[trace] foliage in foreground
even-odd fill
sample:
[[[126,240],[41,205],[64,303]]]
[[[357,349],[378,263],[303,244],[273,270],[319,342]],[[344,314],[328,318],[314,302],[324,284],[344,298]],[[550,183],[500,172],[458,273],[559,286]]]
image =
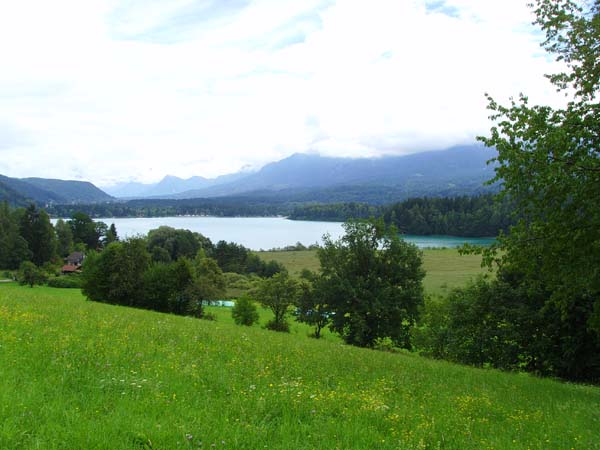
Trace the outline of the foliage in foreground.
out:
[[[0,286],[0,359],[10,363],[0,365],[0,448],[15,449],[53,448],[122,449],[142,448],[142,443],[157,449],[193,448],[278,449],[408,449],[431,448],[460,449],[599,449],[600,390],[596,388],[466,367],[403,354],[389,354],[305,337],[303,333],[292,335],[266,332],[258,327],[240,327],[220,321],[216,323],[87,301],[76,291],[4,284]]]
[[[566,107],[556,109],[543,105],[530,106],[527,97],[522,96],[507,106],[500,105],[490,97],[489,105],[494,123],[490,136],[480,140],[498,151],[495,181],[503,181],[502,195],[513,199],[521,220],[486,253],[489,264],[495,261],[507,272],[519,274],[531,294],[522,296],[523,306],[535,308],[535,315],[545,318],[536,332],[536,341],[555,340],[554,351],[546,351],[540,364],[553,374],[575,379],[600,378],[597,344],[600,337],[600,133],[600,104],[597,99],[600,88],[600,1],[576,2],[569,0],[537,0],[534,5],[537,23],[546,34],[545,49],[564,63],[565,71],[548,77],[558,90],[564,93],[567,101]]]

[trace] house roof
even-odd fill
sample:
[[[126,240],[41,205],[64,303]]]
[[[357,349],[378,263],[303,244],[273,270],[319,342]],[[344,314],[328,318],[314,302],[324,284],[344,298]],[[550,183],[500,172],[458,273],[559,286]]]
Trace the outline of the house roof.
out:
[[[80,252],[72,252],[66,259],[68,263],[75,262],[79,262],[83,261],[84,257],[85,257],[84,253]]]
[[[62,272],[75,272],[80,270],[80,268],[79,266],[67,264],[68,265],[64,265],[61,269]]]

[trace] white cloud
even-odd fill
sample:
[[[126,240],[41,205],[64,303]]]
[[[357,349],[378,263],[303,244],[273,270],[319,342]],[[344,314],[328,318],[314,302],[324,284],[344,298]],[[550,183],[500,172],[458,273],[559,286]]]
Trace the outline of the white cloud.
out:
[[[358,156],[419,151],[467,142],[489,129],[483,93],[488,92],[503,100],[522,91],[538,102],[555,102],[556,95],[542,75],[553,70],[553,65],[539,47],[540,35],[530,24],[532,16],[522,0],[492,2],[477,0],[417,1],[377,0],[309,1],[255,0],[222,3],[214,0],[160,2],[107,0],[95,2],[22,0],[3,7],[0,17],[0,155],[0,172],[10,176],[79,177],[103,184],[125,179],[155,181],[166,174],[216,176],[248,165],[257,166],[299,151]]]

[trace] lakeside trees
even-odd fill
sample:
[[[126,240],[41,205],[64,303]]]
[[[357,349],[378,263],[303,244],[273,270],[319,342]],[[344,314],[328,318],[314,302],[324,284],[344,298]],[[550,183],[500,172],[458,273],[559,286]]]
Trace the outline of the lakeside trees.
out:
[[[147,238],[147,247],[154,261],[168,262],[177,260],[182,257],[189,258],[194,258],[199,250],[203,248],[210,251],[212,250],[212,243],[206,242],[206,238],[198,233],[194,233],[188,230],[177,229],[167,226],[159,226],[161,227],[149,231]]]
[[[376,206],[360,203],[314,204],[295,206],[289,217],[295,220],[312,220],[345,221],[349,219],[367,219],[371,217],[383,217],[386,224],[396,226],[400,233],[420,235],[447,235],[469,237],[496,236],[500,231],[506,231],[515,221],[515,210],[513,202],[507,197],[498,202],[491,194],[471,197],[466,196],[445,198],[414,198],[388,205]]]

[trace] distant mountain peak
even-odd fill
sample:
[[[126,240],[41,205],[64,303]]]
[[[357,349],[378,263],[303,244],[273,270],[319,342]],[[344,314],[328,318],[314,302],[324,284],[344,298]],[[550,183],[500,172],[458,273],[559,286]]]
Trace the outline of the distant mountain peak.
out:
[[[165,175],[162,179],[161,182],[166,181],[172,181],[170,180],[177,181],[182,181],[183,179],[174,175],[173,175],[167,174],[169,175]]]

